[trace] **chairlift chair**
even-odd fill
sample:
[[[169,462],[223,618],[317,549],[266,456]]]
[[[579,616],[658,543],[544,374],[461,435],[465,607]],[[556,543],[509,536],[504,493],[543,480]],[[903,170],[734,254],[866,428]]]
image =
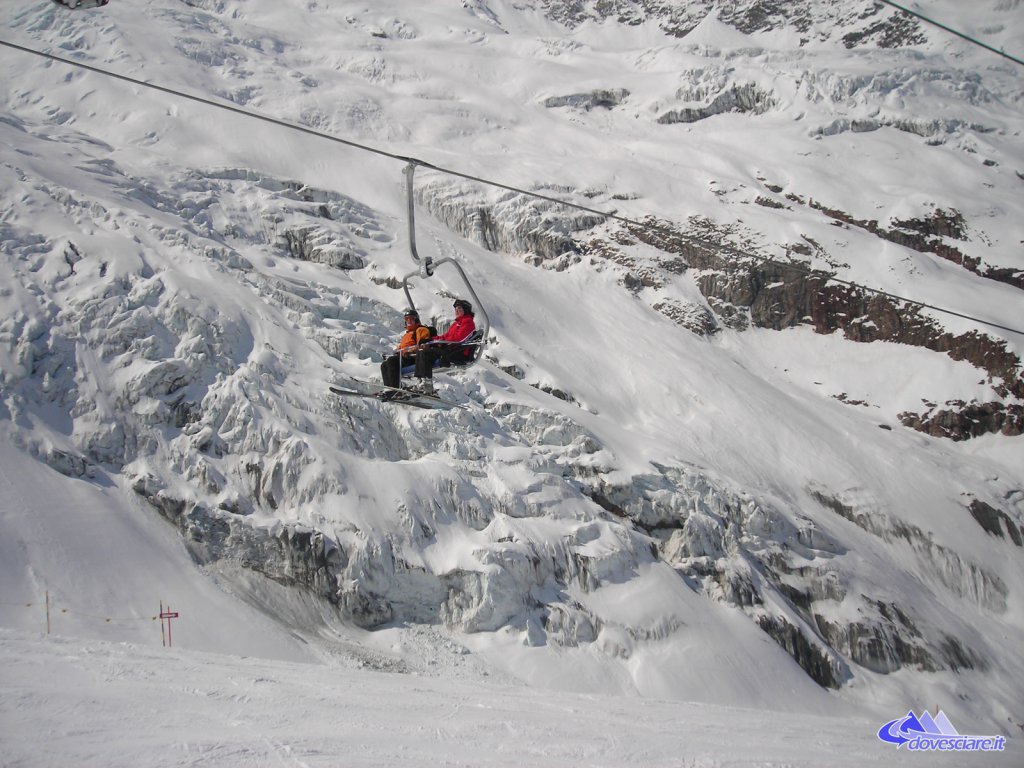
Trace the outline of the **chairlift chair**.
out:
[[[418,268],[403,277],[402,283],[408,307],[417,312],[411,289],[411,281],[418,279],[430,279],[438,267],[451,266],[458,274],[475,309],[475,319],[479,321],[476,330],[459,345],[471,348],[472,353],[466,357],[466,361],[455,364],[457,368],[465,369],[475,364],[482,356],[483,348],[487,342],[490,326],[488,315],[463,268],[455,258],[447,257],[436,261],[419,255],[416,245],[414,193],[413,180],[416,163],[410,162],[404,170],[406,176],[410,253]],[[415,367],[410,365],[401,367],[402,376],[410,376]]]

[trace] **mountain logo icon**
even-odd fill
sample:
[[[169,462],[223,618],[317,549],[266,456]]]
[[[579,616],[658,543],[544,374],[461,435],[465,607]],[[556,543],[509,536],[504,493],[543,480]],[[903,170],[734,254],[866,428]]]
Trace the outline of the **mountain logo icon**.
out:
[[[927,710],[919,717],[911,710],[905,717],[891,721],[883,726],[878,732],[878,737],[883,741],[901,746],[915,737],[926,735],[935,735],[956,736],[960,735],[941,710],[934,718]]]
[[[900,748],[906,745],[909,750],[918,751],[1002,751],[1005,747],[1005,736],[969,736],[960,734],[943,712],[939,710],[934,716],[925,710],[919,717],[911,710],[903,717],[888,722],[879,729],[877,735],[880,740]]]

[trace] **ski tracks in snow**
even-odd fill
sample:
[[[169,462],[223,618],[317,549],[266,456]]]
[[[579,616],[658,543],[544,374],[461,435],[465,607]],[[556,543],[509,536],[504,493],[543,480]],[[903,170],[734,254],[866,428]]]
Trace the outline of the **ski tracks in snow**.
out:
[[[0,657],[5,660],[0,686],[0,719],[4,724],[0,763],[25,768],[66,765],[112,768],[182,768],[236,766],[251,768],[318,768],[408,765],[583,767],[716,766],[853,768],[874,765],[917,764],[877,741],[877,722],[848,717],[800,716],[692,703],[565,693],[498,684],[304,664],[36,634],[0,629]],[[930,755],[929,766],[961,765],[959,756]],[[1014,764],[1009,750],[985,762],[994,767]]]

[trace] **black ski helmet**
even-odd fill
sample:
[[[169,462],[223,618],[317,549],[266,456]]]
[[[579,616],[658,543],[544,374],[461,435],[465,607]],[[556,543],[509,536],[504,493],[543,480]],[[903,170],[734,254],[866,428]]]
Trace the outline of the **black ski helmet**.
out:
[[[403,318],[407,318],[411,317],[415,318],[419,322],[420,318],[417,310],[410,308],[403,311]]]
[[[466,300],[462,299],[456,299],[453,304],[453,308],[462,308],[464,312],[468,315],[473,316],[474,314],[471,303]]]

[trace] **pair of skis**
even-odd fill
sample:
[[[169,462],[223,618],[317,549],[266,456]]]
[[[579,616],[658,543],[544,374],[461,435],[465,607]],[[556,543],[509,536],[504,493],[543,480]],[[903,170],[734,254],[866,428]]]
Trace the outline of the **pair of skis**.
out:
[[[384,402],[425,409],[439,410],[464,409],[463,405],[446,400],[434,394],[428,394],[409,389],[401,389],[373,383],[354,380],[347,380],[339,386],[329,386],[330,391],[336,395],[346,397],[372,398]]]

